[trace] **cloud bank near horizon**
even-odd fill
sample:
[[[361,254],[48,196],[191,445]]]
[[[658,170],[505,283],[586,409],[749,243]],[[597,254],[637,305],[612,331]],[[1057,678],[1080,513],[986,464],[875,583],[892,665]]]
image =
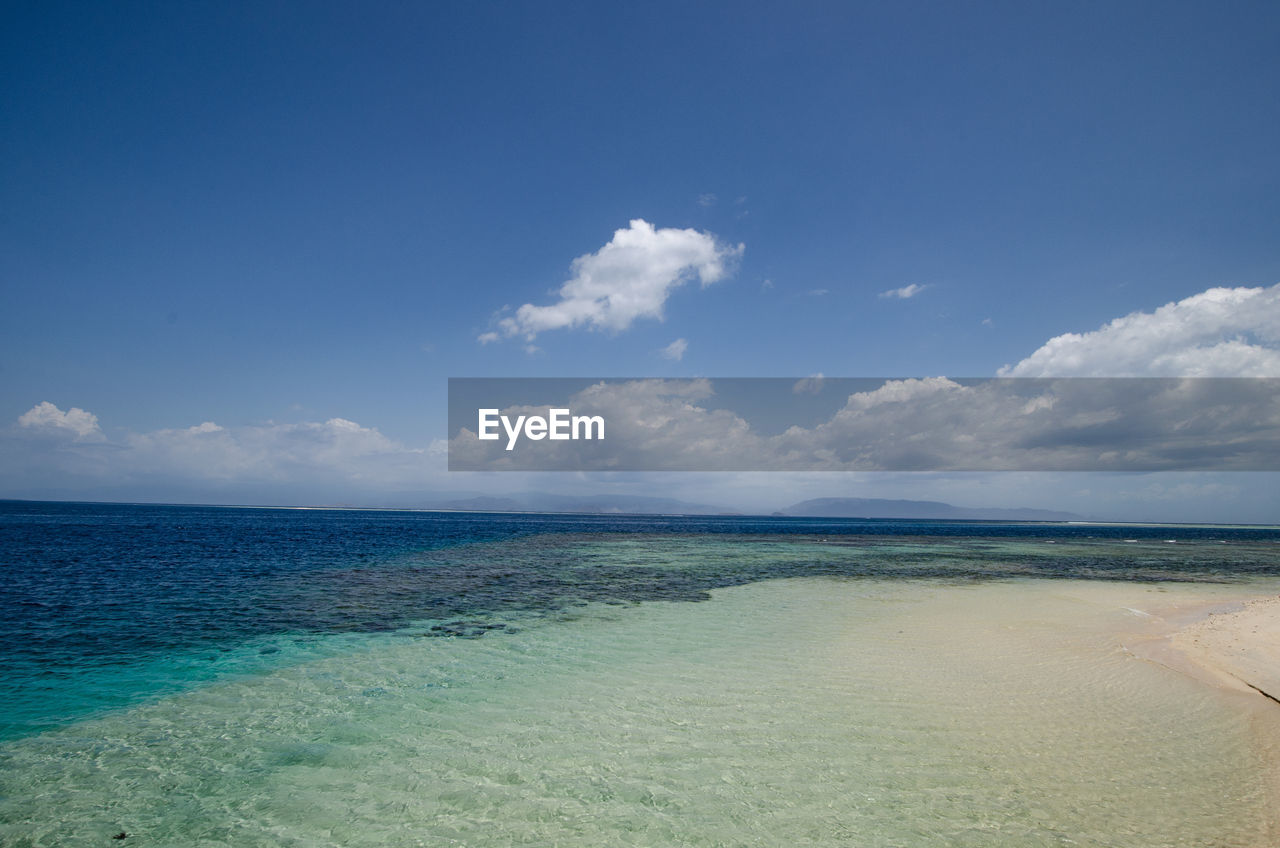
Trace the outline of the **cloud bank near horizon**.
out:
[[[446,472],[443,440],[414,449],[348,419],[226,427],[207,422],[189,427],[84,439],[49,416],[44,422],[0,429],[0,497],[290,505],[422,506],[456,497],[538,491],[578,496],[619,494],[672,497],[763,515],[804,499],[837,495],[935,500],[971,507],[1031,506],[1068,510],[1109,520],[1275,522],[1275,475],[1252,473],[1160,472],[1151,474],[850,472],[834,475],[807,472],[487,473]]]
[[[379,430],[339,417],[320,422],[268,423],[227,428],[210,421],[188,427],[126,433],[116,439],[107,439],[93,414],[74,408],[65,412],[47,401],[37,404],[0,438],[0,451],[10,492],[18,481],[33,489],[43,482],[76,483],[85,487],[171,486],[177,482],[188,488],[219,490],[241,486],[323,487],[335,490],[348,486],[361,491],[413,489],[443,469],[444,443],[438,440],[423,448],[412,448],[382,434]]]

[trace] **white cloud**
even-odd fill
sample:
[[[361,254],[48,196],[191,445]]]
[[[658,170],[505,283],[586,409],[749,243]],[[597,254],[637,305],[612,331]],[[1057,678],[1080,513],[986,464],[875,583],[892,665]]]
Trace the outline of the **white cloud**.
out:
[[[485,332],[478,336],[477,340],[482,344],[486,344],[500,340],[500,334],[496,332],[491,331],[489,332]]]
[[[292,423],[268,423],[227,428],[209,420],[190,427],[125,433],[120,439],[105,439],[93,414],[74,407],[65,413],[46,401],[21,416],[0,445],[8,468],[0,481],[10,486],[25,473],[31,485],[46,485],[55,480],[72,480],[75,486],[141,488],[158,493],[169,488],[275,485],[293,487],[305,503],[307,487],[316,484],[331,492],[350,490],[374,491],[413,488],[443,470],[443,440],[426,449],[412,449],[374,429],[344,418]],[[40,436],[58,434],[73,437],[55,442]]]
[[[50,432],[64,431],[74,434],[76,440],[94,440],[103,438],[96,415],[74,406],[65,412],[52,403],[45,401],[36,405],[30,410],[18,418],[19,426]]]
[[[688,347],[687,341],[683,338],[678,338],[660,350],[660,355],[667,359],[675,361],[681,361]]]
[[[699,196],[698,200],[698,204],[704,208],[714,206],[717,201],[717,196],[713,193],[704,193]]]
[[[800,380],[795,383],[792,388],[793,393],[798,395],[809,394],[814,395],[818,394],[822,391],[825,381],[825,377],[820,371],[806,378]]]
[[[595,253],[580,256],[572,264],[573,277],[559,288],[559,302],[543,306],[525,304],[496,324],[504,337],[521,336],[530,342],[541,332],[584,326],[598,330],[623,331],[639,318],[662,319],[664,303],[675,288],[696,277],[704,288],[730,274],[733,261],[745,250],[743,245],[732,247],[719,244],[712,235],[690,229],[657,228],[642,219],[634,219],[627,229],[616,230],[611,241]],[[481,343],[497,339],[496,331],[480,335]]]
[[[275,423],[226,428],[209,421],[193,427],[128,434],[116,458],[121,473],[177,474],[188,479],[254,481],[296,481],[329,476],[355,481],[370,478],[389,483],[396,478],[394,463],[406,463],[406,468],[420,467],[421,450],[409,449],[378,431],[347,419],[333,418],[320,422]]]
[[[1135,312],[1112,321],[1098,329],[1087,333],[1067,333],[1051,339],[1027,358],[999,370],[1000,377],[1085,376],[1280,377],[1280,284],[1266,288],[1214,288],[1182,300],[1164,305],[1153,312]]]
[[[909,299],[924,291],[927,285],[911,284],[904,287],[888,290],[880,293],[878,297],[883,298]]]
[[[818,288],[809,290],[808,295],[816,297],[821,297],[826,295],[830,293],[830,290],[825,288]]]

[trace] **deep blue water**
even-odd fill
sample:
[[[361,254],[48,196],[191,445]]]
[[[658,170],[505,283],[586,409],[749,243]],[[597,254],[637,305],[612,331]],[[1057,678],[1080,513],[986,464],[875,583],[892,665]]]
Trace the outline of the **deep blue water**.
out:
[[[57,503],[0,501],[0,566],[3,570],[0,627],[0,738],[26,735],[224,674],[257,670],[304,654],[276,657],[282,637],[295,647],[332,634],[411,631],[414,636],[479,637],[502,630],[513,618],[586,602],[699,601],[716,587],[801,575],[951,579],[1004,579],[1029,576],[1137,580],[1227,580],[1280,573],[1280,530],[1272,528],[1162,527],[793,518],[541,515]]]

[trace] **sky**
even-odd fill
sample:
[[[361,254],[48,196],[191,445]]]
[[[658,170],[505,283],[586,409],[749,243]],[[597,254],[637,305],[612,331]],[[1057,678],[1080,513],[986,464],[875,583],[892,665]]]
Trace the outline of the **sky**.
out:
[[[8,4],[0,40],[0,496],[219,502],[421,505],[440,493],[497,493],[527,488],[664,495],[767,511],[804,496],[918,497],[972,505],[1058,507],[1106,517],[1280,521],[1280,487],[1272,474],[1049,475],[457,475],[443,471],[448,377],[687,377],[1280,376],[1280,10],[1274,3],[432,3]]]

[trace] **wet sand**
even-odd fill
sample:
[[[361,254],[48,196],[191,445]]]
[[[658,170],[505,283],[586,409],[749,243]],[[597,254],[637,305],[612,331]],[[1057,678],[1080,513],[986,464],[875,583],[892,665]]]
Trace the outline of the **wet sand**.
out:
[[[1125,648],[1140,658],[1165,666],[1221,690],[1253,695],[1272,702],[1280,711],[1280,595],[1255,595],[1226,599],[1191,598],[1168,604],[1155,603],[1145,607],[1137,606],[1127,609],[1141,621],[1121,637]]]
[[[1268,765],[1263,774],[1264,790],[1274,799],[1280,799],[1280,596],[1270,594],[1223,602],[1192,601],[1152,610],[1130,610],[1146,618],[1147,632],[1130,634],[1123,640],[1125,649],[1142,659],[1170,668],[1220,693],[1224,702],[1250,716],[1251,734],[1259,759]],[[1280,821],[1271,820],[1266,839],[1274,839],[1280,832]]]
[[[1235,688],[1245,687],[1275,702],[1280,710],[1280,597],[1270,596],[1249,600],[1227,609],[1213,609],[1199,620],[1176,633],[1170,644],[1202,669],[1220,685]]]

